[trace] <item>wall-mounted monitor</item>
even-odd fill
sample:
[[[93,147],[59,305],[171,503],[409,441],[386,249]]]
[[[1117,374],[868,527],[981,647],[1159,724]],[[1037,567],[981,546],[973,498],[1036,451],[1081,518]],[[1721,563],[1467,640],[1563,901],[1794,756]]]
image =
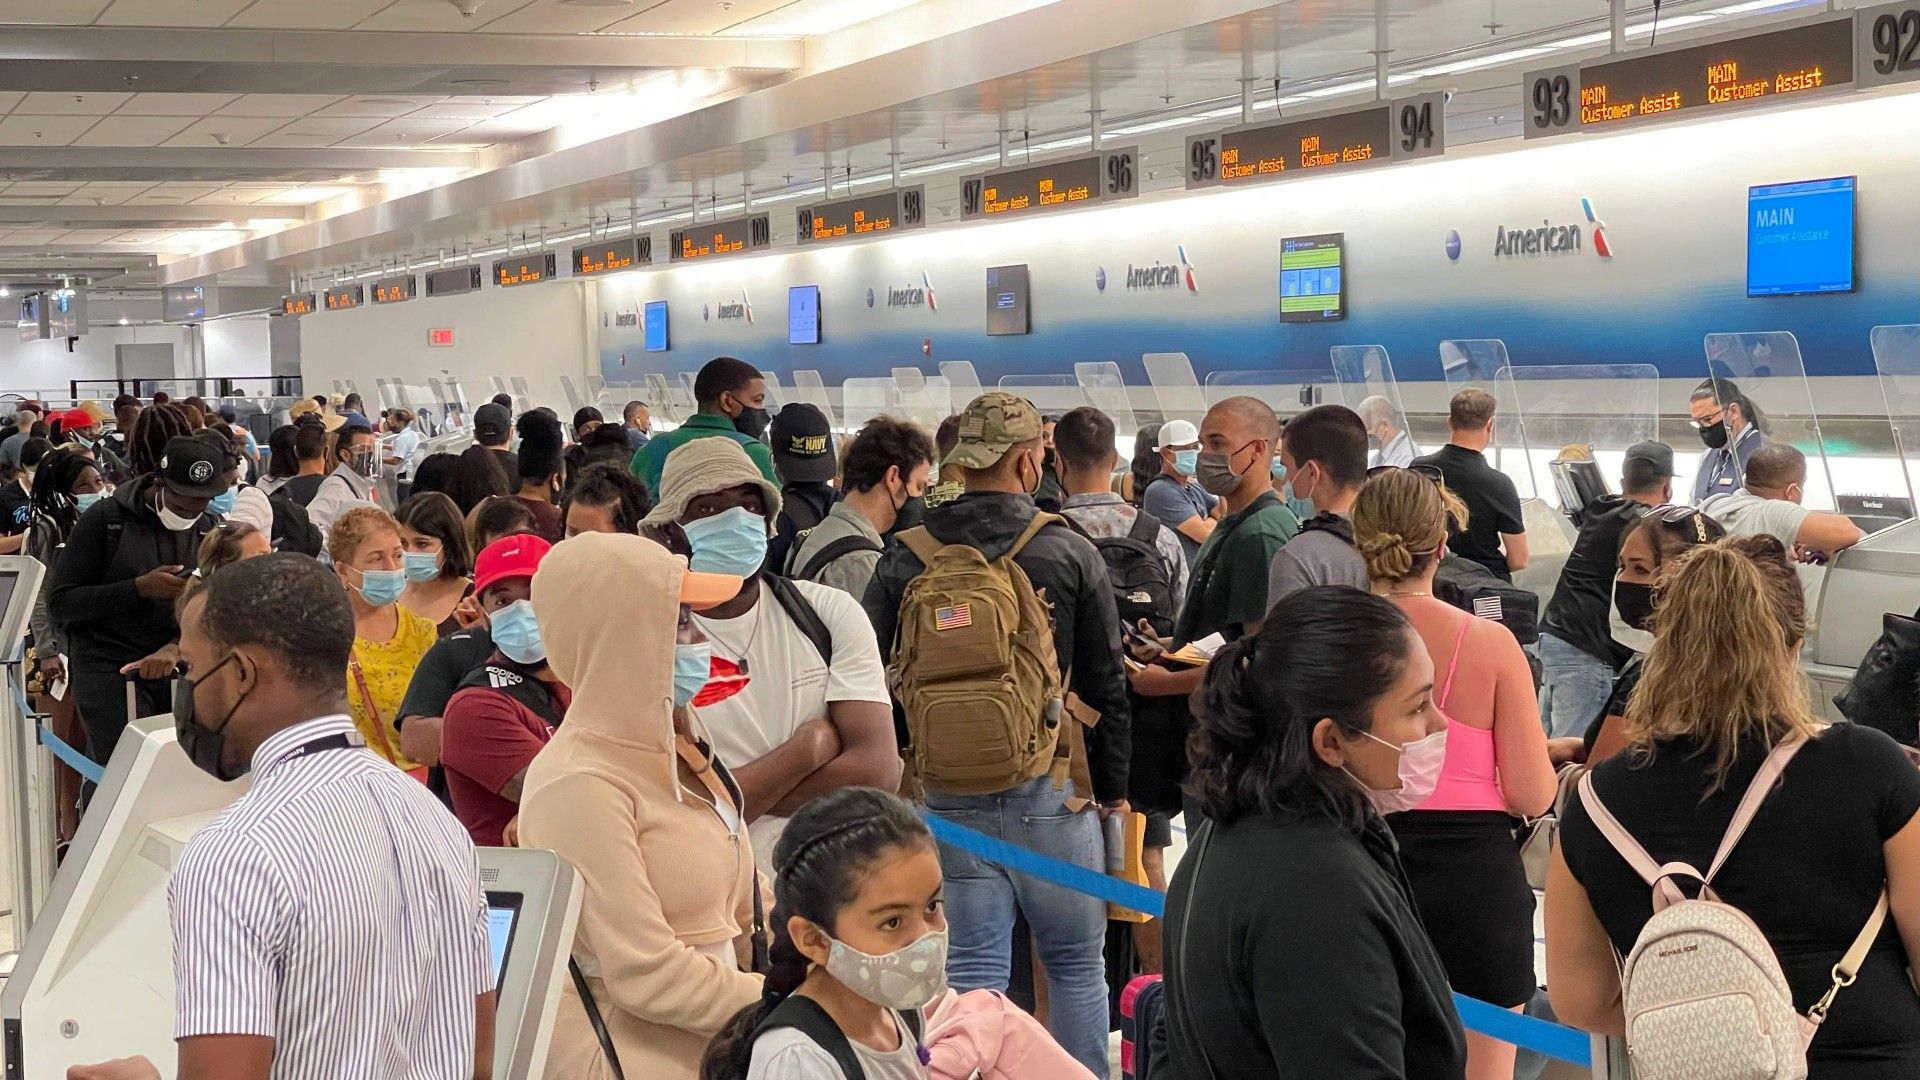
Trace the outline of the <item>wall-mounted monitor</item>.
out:
[[[1031,332],[1030,283],[1028,265],[1022,264],[988,268],[986,275],[986,327],[988,336],[1026,335]]]
[[[796,345],[820,343],[820,289],[816,284],[789,287],[789,343]]]
[[[649,302],[644,306],[643,321],[645,350],[649,352],[667,352],[669,347],[668,312],[667,300]]]
[[[1855,288],[1855,177],[1836,178],[1750,187],[1748,201],[1747,296],[1759,297],[1852,292]]]
[[[1344,234],[1336,233],[1282,239],[1280,279],[1280,321],[1285,322],[1318,322],[1345,319]]]

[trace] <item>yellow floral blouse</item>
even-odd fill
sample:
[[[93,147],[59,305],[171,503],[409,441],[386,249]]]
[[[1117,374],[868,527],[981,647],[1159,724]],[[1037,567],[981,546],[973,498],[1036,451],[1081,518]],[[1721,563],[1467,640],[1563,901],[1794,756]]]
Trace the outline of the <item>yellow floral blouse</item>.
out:
[[[405,770],[421,767],[400,754],[400,740],[394,721],[419,661],[438,638],[435,625],[423,617],[396,605],[399,621],[396,633],[387,642],[375,642],[356,637],[346,677],[346,688],[352,719],[370,749]],[[359,670],[356,678],[355,662]]]

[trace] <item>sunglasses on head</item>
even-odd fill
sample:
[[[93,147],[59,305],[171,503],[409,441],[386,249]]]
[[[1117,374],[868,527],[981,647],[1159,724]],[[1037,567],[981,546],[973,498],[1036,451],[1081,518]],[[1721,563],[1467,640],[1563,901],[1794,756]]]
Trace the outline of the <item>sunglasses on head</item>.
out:
[[[1405,471],[1412,472],[1438,485],[1444,486],[1445,479],[1443,473],[1437,466],[1420,464],[1403,467],[1389,464],[1372,467],[1365,473],[1368,479],[1393,471]]]

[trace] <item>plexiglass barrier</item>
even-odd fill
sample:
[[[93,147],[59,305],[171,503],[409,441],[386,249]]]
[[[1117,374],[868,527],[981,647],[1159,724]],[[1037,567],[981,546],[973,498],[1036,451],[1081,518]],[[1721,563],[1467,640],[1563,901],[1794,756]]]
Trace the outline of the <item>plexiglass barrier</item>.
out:
[[[1073,409],[1089,404],[1085,391],[1074,375],[1018,375],[1001,377],[998,384],[998,389],[1019,395],[1027,399],[1043,414],[1057,417]]]
[[[1151,353],[1143,355],[1142,361],[1164,422],[1179,419],[1187,420],[1197,425],[1202,421],[1209,405],[1194,373],[1189,357],[1184,353]]]
[[[1113,421],[1117,439],[1125,444],[1126,453],[1131,453],[1132,436],[1138,430],[1138,420],[1133,406],[1134,398],[1132,391],[1125,382],[1116,363],[1105,361],[1075,363],[1075,377],[1082,387],[1089,404],[1105,413]]]
[[[814,370],[796,370],[793,374],[794,386],[792,390],[793,400],[807,403],[819,408],[828,421],[830,427],[839,428],[838,412],[819,373]]]
[[[1369,465],[1391,464],[1404,467],[1415,457],[1427,452],[1413,437],[1406,415],[1404,403],[1387,348],[1378,345],[1332,346],[1330,356],[1339,403],[1356,412],[1367,426],[1371,445]]]
[[[941,376],[947,379],[950,387],[950,398],[949,415],[956,414],[982,392],[983,388],[973,363],[967,360],[941,361],[938,366]]]
[[[1524,500],[1536,497],[1537,491],[1524,429],[1520,422],[1520,413],[1511,382],[1500,377],[1502,371],[1510,366],[1507,348],[1500,339],[1448,339],[1438,346],[1449,397],[1472,386],[1494,395],[1496,412],[1492,440],[1485,453],[1488,462],[1514,480],[1519,497]]]
[[[1784,442],[1801,450],[1808,460],[1802,505],[1814,510],[1833,510],[1836,504],[1822,436],[1798,341],[1787,331],[1746,333],[1712,333],[1704,338],[1708,377],[1692,393],[1706,392],[1714,407],[1708,419],[1718,416],[1725,425],[1727,449],[1743,460],[1765,442]],[[1739,487],[1743,480],[1730,459],[1687,448],[1695,456],[1689,489],[1695,500]],[[1897,465],[1888,461],[1878,482],[1882,487],[1899,481]]]
[[[1561,509],[1551,465],[1564,453],[1592,455],[1609,490],[1618,493],[1626,449],[1637,443],[1656,440],[1659,430],[1659,376],[1655,366],[1625,364],[1550,366],[1503,369],[1496,381],[1513,404],[1537,492]]]
[[[1284,421],[1312,406],[1340,400],[1331,368],[1313,369],[1211,372],[1206,378],[1205,397],[1209,406],[1231,397],[1252,397],[1266,403]]]
[[[1906,499],[1909,516],[1920,484],[1920,324],[1876,326],[1870,333],[1870,341],[1899,465],[1897,483],[1887,485],[1889,493]],[[1843,458],[1833,464],[1837,471],[1843,463],[1850,471],[1854,464],[1852,458]],[[1835,481],[1845,490],[1851,477],[1842,476]]]

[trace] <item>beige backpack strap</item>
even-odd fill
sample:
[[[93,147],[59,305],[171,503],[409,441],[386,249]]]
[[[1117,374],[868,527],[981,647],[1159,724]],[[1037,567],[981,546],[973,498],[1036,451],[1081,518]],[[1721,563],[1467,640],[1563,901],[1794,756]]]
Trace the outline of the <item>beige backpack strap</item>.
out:
[[[1743,835],[1761,806],[1780,779],[1788,763],[1806,743],[1805,738],[1795,738],[1783,742],[1775,747],[1763,762],[1746,791],[1731,820],[1704,879],[1709,885]]]
[[[945,545],[934,538],[924,526],[917,526],[897,534],[896,538],[918,558],[924,566],[930,565],[938,551]]]
[[[1064,524],[1064,519],[1057,515],[1038,511],[1009,549],[1005,557],[1011,559],[1017,556],[1038,533],[1047,525],[1057,523]]]
[[[1880,934],[1889,911],[1889,894],[1883,889],[1863,928],[1831,971],[1832,984],[1822,997],[1806,1014],[1807,1025],[1803,1025],[1803,1046],[1811,1040],[1814,1032],[1824,1020],[1838,992],[1853,983],[1871,948]]]
[[[1057,788],[1070,778],[1074,785],[1075,796],[1064,803],[1069,810],[1076,813],[1093,802],[1094,789],[1091,778],[1086,733],[1098,724],[1102,715],[1083,701],[1077,694],[1069,692],[1065,698],[1063,711],[1065,719],[1062,736],[1058,742],[1052,772],[1054,784]]]

